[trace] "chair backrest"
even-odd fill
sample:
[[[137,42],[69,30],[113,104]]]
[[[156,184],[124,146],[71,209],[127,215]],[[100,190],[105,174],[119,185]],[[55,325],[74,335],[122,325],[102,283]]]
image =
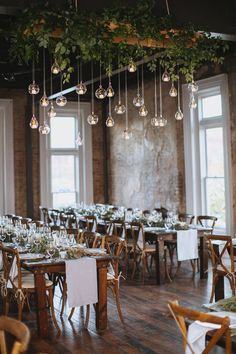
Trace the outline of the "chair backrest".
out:
[[[139,239],[142,244],[139,244],[139,246],[143,248],[144,238],[144,228],[142,223],[136,222],[131,222],[129,223],[130,227],[130,233],[131,239],[129,236],[129,232],[127,232],[127,242],[130,243],[130,242],[133,243],[133,249],[135,253]]]
[[[180,222],[184,222],[190,225],[191,224],[192,224],[194,219],[194,215],[186,213],[179,213],[178,218]]]
[[[104,248],[104,242],[102,242],[102,238],[105,238],[95,232],[88,231],[84,231],[81,233],[81,237],[80,239],[82,243],[85,243],[87,248],[100,248],[100,247]]]
[[[12,222],[14,226],[18,224],[16,223],[20,223],[22,219],[22,217],[20,216],[13,216],[12,218]]]
[[[142,213],[144,217],[147,217],[151,215],[151,211],[147,209],[145,210],[143,210]]]
[[[76,214],[72,211],[68,211],[70,212],[66,212],[65,214],[67,217],[67,227],[70,228],[78,228],[78,224]]]
[[[20,260],[18,250],[14,248],[7,247],[0,243],[0,251],[2,252],[3,270],[3,274],[6,286],[11,288],[14,290],[21,289],[22,287],[22,278]],[[17,282],[13,281],[17,279]]]
[[[220,329],[215,329],[206,346],[202,354],[206,354],[210,352],[221,338],[225,335],[226,347],[226,354],[231,354],[232,352],[231,338],[229,324],[230,326],[230,319],[227,317],[220,317],[208,314],[190,309],[182,307],[178,304],[178,301],[169,301],[168,306],[172,315],[173,316],[182,335],[183,336],[184,350],[186,350],[186,346],[188,346],[192,354],[194,354],[193,350],[190,343],[188,343],[187,336],[187,329],[186,320],[205,322],[220,325]]]
[[[49,212],[50,220],[51,218],[52,222],[55,226],[59,224],[60,222],[60,211],[56,209],[50,209]]]
[[[217,220],[217,217],[213,216],[203,215],[201,215],[197,217],[197,224],[199,224],[204,227],[212,227],[210,228],[214,229],[215,224]]]
[[[124,221],[122,220],[112,220],[111,224],[110,225],[110,232],[113,234],[111,235],[115,235],[121,238],[126,239],[126,225]]]
[[[111,262],[111,264],[114,270],[115,276],[117,278],[119,274],[119,262],[123,251],[125,246],[125,240],[115,235],[106,235],[105,238],[105,248],[108,254],[113,256]]]
[[[50,228],[52,233],[54,231],[59,231],[59,232],[64,230],[67,229],[63,226],[56,225],[52,225]]]
[[[156,210],[157,212],[162,214],[162,218],[165,219],[167,218],[168,214],[168,209],[164,208],[165,207],[161,207],[159,208],[154,208],[155,212]]]
[[[59,218],[60,222],[60,225],[66,227],[67,225],[68,217],[64,212],[60,212]]]
[[[235,269],[234,262],[234,254],[231,236],[227,236],[223,235],[224,236],[216,235],[209,235],[205,237],[207,239],[209,243],[209,247],[211,258],[213,270],[213,271],[218,269],[217,268],[221,267],[221,270],[223,270],[227,273],[229,272],[234,273]]]
[[[41,213],[42,220],[44,224],[49,224],[51,221],[49,214],[49,212],[48,208],[40,206],[39,208]]]
[[[95,232],[97,231],[97,219],[95,215],[87,215],[86,217],[85,215],[86,227],[86,231]]]
[[[74,235],[75,240],[78,244],[80,241],[81,232],[80,229],[76,228],[67,228],[66,231],[68,235]]]
[[[29,343],[30,337],[30,332],[27,326],[22,322],[18,320],[4,316],[0,316],[0,353],[3,354],[7,354],[7,345],[5,337],[5,333],[8,333],[14,336],[15,340],[14,345],[13,343],[11,354],[16,354],[26,352]]]

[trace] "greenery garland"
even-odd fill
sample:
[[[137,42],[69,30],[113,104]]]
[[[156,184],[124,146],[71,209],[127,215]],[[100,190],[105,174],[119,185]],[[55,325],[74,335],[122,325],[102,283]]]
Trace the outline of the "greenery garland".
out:
[[[193,72],[206,62],[223,63],[223,56],[228,47],[220,38],[212,38],[209,33],[203,32],[197,38],[195,29],[193,25],[179,26],[171,16],[156,17],[155,12],[156,0],[138,0],[134,7],[116,5],[98,14],[85,14],[75,10],[74,1],[68,0],[63,0],[60,5],[47,1],[41,1],[31,2],[9,27],[13,30],[6,33],[2,30],[2,34],[10,40],[10,56],[13,60],[17,59],[21,63],[29,63],[33,57],[37,58],[42,47],[48,49],[64,72],[64,81],[69,81],[70,75],[74,69],[74,61],[80,59],[85,62],[94,61],[101,62],[108,73],[112,71],[112,67],[117,65],[117,55],[120,59],[120,66],[128,64],[131,58],[135,61],[155,55],[154,59],[147,64],[152,72],[156,65],[156,60],[160,60],[162,66],[168,70],[173,80],[176,79],[176,66],[185,77],[186,81],[191,81]],[[170,44],[168,48],[159,48],[145,47],[140,44],[130,45],[126,43],[125,38],[134,37],[141,41],[147,39],[151,39],[155,41],[165,41],[168,35],[168,43]],[[119,43],[114,43],[114,39],[121,36],[125,40]],[[60,28],[60,37],[53,36]],[[111,23],[117,28],[110,30]],[[188,43],[193,44],[189,48]]]

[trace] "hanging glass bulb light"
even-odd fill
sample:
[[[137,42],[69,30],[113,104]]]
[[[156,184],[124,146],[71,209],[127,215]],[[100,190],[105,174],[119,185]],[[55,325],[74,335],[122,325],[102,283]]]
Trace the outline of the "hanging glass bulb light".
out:
[[[178,79],[177,83],[178,87],[178,106],[177,110],[175,114],[175,119],[178,120],[182,120],[184,116],[181,110],[180,103],[180,85],[179,70],[178,71]]]
[[[50,132],[50,128],[48,124],[47,123],[46,118],[46,114],[45,112],[46,108],[44,107],[43,113],[44,117],[43,124],[39,126],[39,130],[38,128],[40,134],[45,135],[49,134]]]
[[[173,80],[172,83],[169,93],[170,97],[177,97],[178,93],[177,90],[174,85]]]
[[[62,95],[62,73],[60,73],[60,92],[61,90],[60,97],[59,95],[56,99],[56,103],[58,106],[63,107],[67,104],[67,99],[66,97]]]
[[[143,103],[139,110],[139,116],[142,117],[146,117],[148,115],[148,111],[145,105],[145,100],[144,95],[145,97],[144,88],[144,82],[143,67],[143,62],[142,65],[142,91]]]
[[[78,132],[75,142],[76,143],[76,147],[77,145],[78,147],[83,145],[83,140],[81,136],[80,132]]]
[[[169,82],[171,78],[170,79],[170,74],[168,73],[166,67],[162,75],[162,81],[165,82]]]
[[[94,96],[93,94],[94,90],[93,73],[93,62],[91,62],[91,113],[87,118],[87,122],[91,125],[96,125],[98,122],[98,117],[94,112]]]
[[[188,90],[193,93],[196,93],[198,90],[198,86],[196,82],[195,83],[194,79],[192,79],[192,82],[188,84]]]
[[[139,79],[139,68],[137,68],[137,95],[134,97],[133,102],[134,106],[139,108],[140,107],[144,104],[144,100],[142,96],[140,94]]]
[[[49,100],[46,94],[46,85],[45,68],[45,48],[43,48],[43,95],[40,100],[40,105],[43,107],[47,107],[49,104]]]
[[[111,98],[112,97],[113,97],[115,93],[113,87],[112,88],[111,77],[109,73],[109,83],[108,87],[106,91],[107,93],[107,97]]]
[[[118,73],[118,104],[116,104],[114,109],[115,113],[120,115],[125,113],[126,109],[125,104],[124,106],[121,102],[121,95],[120,78],[120,70]],[[119,63],[118,61],[118,65],[119,67]]]
[[[107,96],[107,92],[102,86],[101,71],[101,60],[100,63],[100,82],[99,86],[96,90],[95,92],[95,96],[99,99],[103,99]]]
[[[152,119],[151,117],[151,125],[155,127],[159,126],[158,125],[158,118],[156,114]]]
[[[50,104],[50,109],[49,107],[47,114],[48,112],[48,117],[50,118],[54,118],[56,115],[56,111],[53,104],[53,101],[51,101]]]
[[[34,82],[36,81],[34,81],[28,86],[28,90],[29,94],[34,95],[38,94],[40,90],[39,85]]]
[[[108,118],[106,120],[106,126],[109,127],[113,127],[115,123],[113,117],[112,119],[111,110],[111,99],[109,96],[109,109]]]
[[[126,111],[125,128],[122,135],[125,140],[129,140],[132,136],[132,132],[129,128],[128,113],[128,96],[127,79],[127,71],[125,71],[125,101]]]
[[[157,126],[161,127],[165,127],[167,124],[167,119],[165,118],[161,115],[157,118]]]
[[[31,120],[30,119],[30,124],[29,124],[32,130],[33,129],[37,129],[38,127],[38,121],[35,115],[33,113]]]
[[[142,117],[146,117],[148,115],[148,111],[145,105],[144,104],[140,107],[139,112],[139,116]]]
[[[83,95],[87,92],[87,88],[85,84],[81,81],[76,87],[76,93],[79,95]]]
[[[80,73],[79,74],[80,78],[80,82],[76,87],[76,93],[79,95],[84,95],[87,91],[87,87],[84,82],[83,84],[82,75],[82,62],[80,61],[79,69],[78,69]],[[78,77],[78,81],[79,83],[79,79]]]
[[[61,70],[61,69],[56,60],[55,60],[52,66],[51,67],[51,73],[56,74],[58,74]]]
[[[35,83],[35,63],[34,58],[33,56],[32,65],[32,82],[33,83],[29,84],[28,89],[29,94],[34,95],[38,94],[40,90],[39,85]]]
[[[196,109],[197,105],[197,103],[195,99],[193,92],[190,96],[189,108],[192,109]]]
[[[136,71],[137,69],[136,63],[134,62],[132,58],[131,58],[128,65],[128,71],[132,73]]]

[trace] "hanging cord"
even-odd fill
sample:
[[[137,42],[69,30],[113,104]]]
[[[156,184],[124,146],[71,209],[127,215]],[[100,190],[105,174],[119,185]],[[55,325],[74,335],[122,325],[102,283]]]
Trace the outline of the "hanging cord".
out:
[[[137,67],[137,92],[138,96],[140,93],[139,80],[139,67]]]
[[[125,72],[125,98],[126,114],[126,131],[128,128],[128,99],[127,95],[128,97],[127,92],[127,69]]]
[[[44,95],[46,91],[46,82],[45,67],[45,48],[43,48],[43,83]]]
[[[160,116],[162,116],[162,87],[161,72],[161,65],[159,62],[159,85],[160,101]]]
[[[121,99],[120,84],[120,71],[118,71],[118,99],[119,105],[121,103]],[[120,58],[118,55],[118,70],[120,66]]]
[[[155,116],[157,116],[157,84],[156,80],[157,82],[156,77],[156,68],[155,66],[154,77],[154,93],[155,101],[154,99],[155,109]]]
[[[50,91],[51,97],[53,94],[53,86],[52,75],[52,71],[50,71]],[[50,68],[52,65],[52,55],[50,58]]]
[[[35,58],[33,55],[32,68],[32,79],[34,83],[35,81]]]
[[[82,84],[82,61],[80,58],[79,63],[79,68],[78,81],[79,83],[79,78],[80,76],[80,81]]]
[[[75,9],[77,13],[78,10],[78,0],[75,0]]]
[[[168,16],[170,16],[170,12],[169,7],[168,0],[166,0],[166,8]]]
[[[100,61],[100,70],[99,68],[100,76],[100,86],[102,86],[101,71],[102,73],[101,66],[101,59]]]
[[[141,67],[142,72],[141,70],[142,80],[142,97],[145,103],[144,96],[144,79],[143,66],[143,62],[142,64],[142,69]]]
[[[93,60],[91,63],[91,81],[92,79],[91,86],[91,99],[92,109],[92,113],[94,113],[94,99],[93,95],[94,89],[94,84],[93,80],[94,82],[93,77],[94,76],[93,69]],[[101,81],[101,77],[100,75],[100,79]],[[100,70],[101,68],[101,67],[100,65]],[[101,61],[100,64],[101,65]]]
[[[62,94],[62,72],[60,72],[60,86],[61,96]]]
[[[179,66],[177,69],[178,80],[177,84],[178,94],[178,110],[180,110],[180,83],[179,70]]]
[[[80,109],[80,96],[78,93],[78,108],[77,106],[78,110],[78,126],[79,128],[79,123]],[[80,67],[78,65],[77,73],[77,77],[79,83],[79,73]]]

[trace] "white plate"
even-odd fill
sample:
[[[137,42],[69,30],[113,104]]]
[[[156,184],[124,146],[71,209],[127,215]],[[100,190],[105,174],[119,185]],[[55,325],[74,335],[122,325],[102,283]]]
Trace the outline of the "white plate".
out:
[[[26,254],[21,254],[20,257],[21,260],[28,260],[37,259],[41,259],[45,258],[45,255],[44,254],[34,253],[24,253]]]

